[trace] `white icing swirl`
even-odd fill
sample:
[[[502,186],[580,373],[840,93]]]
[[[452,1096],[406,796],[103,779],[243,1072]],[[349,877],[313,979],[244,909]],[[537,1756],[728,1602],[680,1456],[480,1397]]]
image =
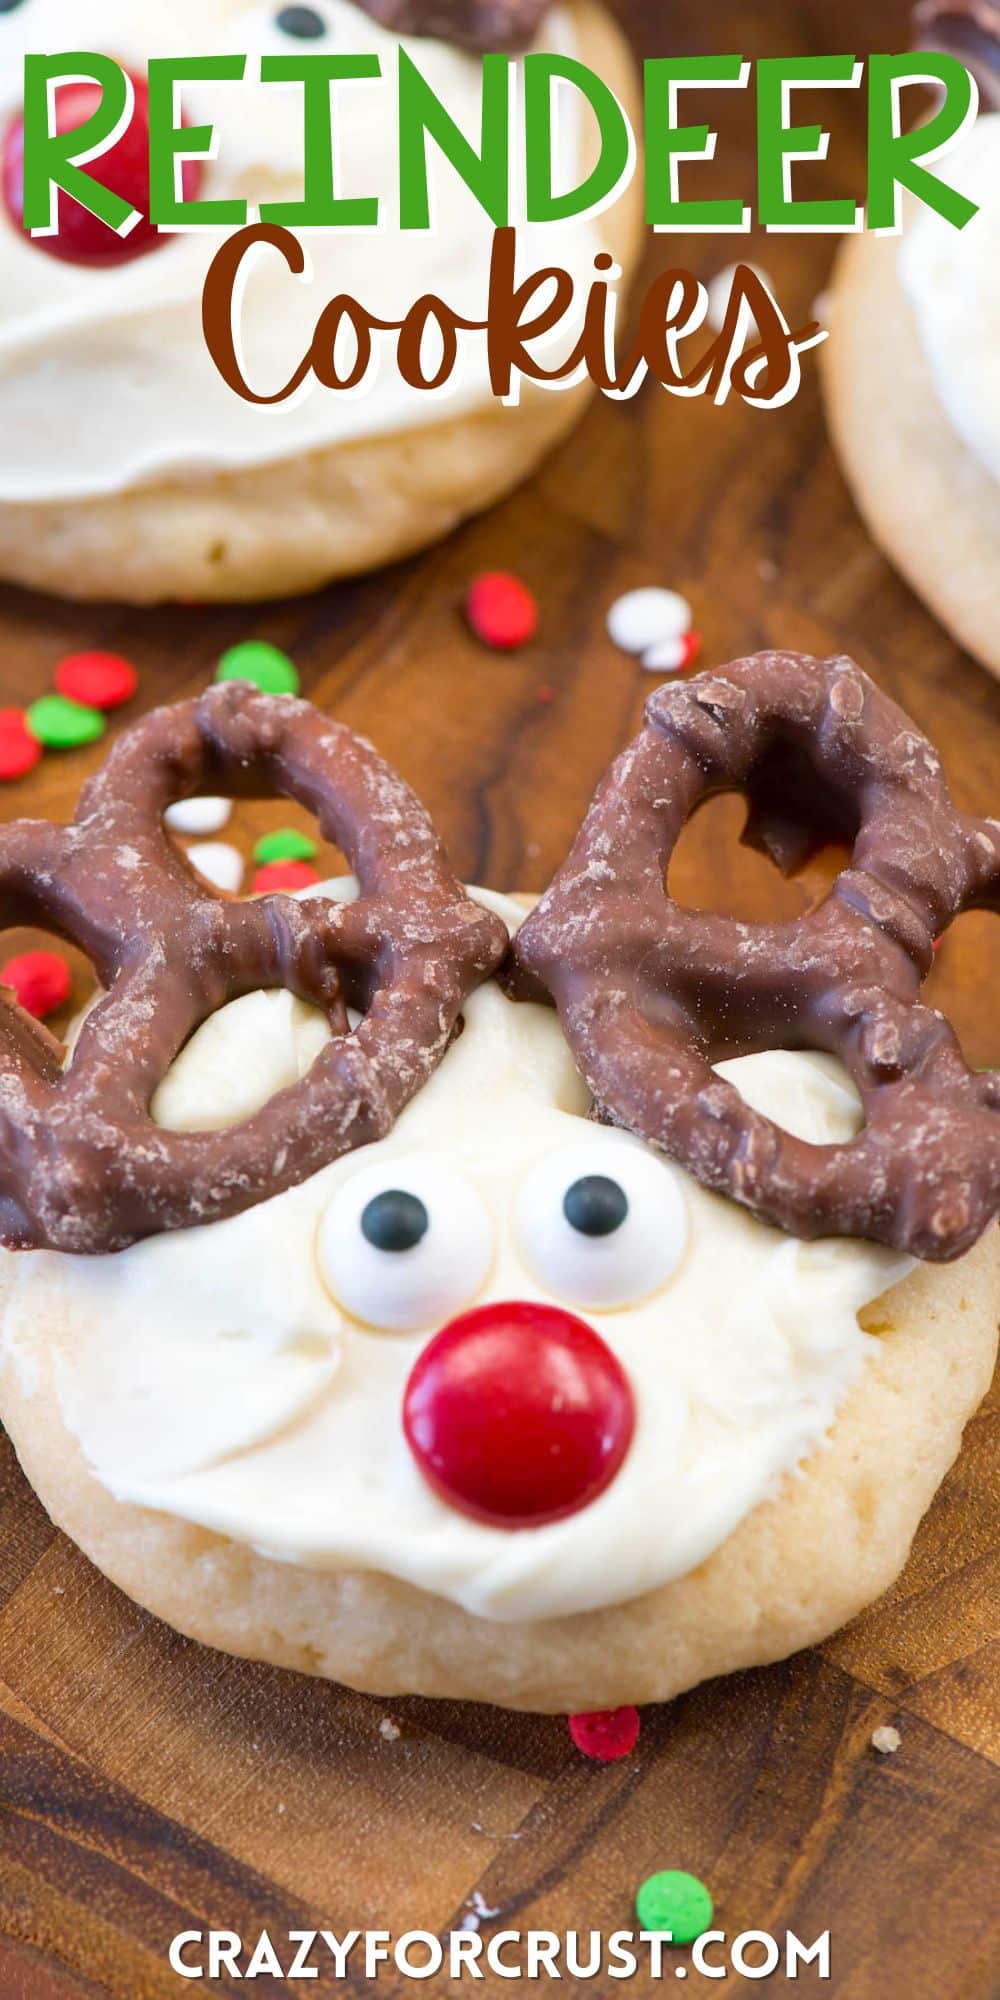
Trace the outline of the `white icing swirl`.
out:
[[[39,1338],[54,1341],[60,1409],[98,1478],[112,1495],[207,1527],[279,1560],[319,1569],[359,1567],[402,1578],[493,1620],[536,1619],[619,1602],[697,1567],[824,1437],[874,1343],[858,1326],[857,1311],[905,1274],[907,1261],[866,1243],[791,1240],[699,1186],[632,1137],[587,1121],[588,1098],[552,1011],[510,1001],[491,983],[467,1001],[464,1032],[388,1138],[234,1220],[154,1239],[117,1256],[80,1260],[40,1252],[15,1258],[3,1334],[29,1385]],[[623,1157],[636,1160],[629,1191],[655,1225],[658,1176],[666,1251],[658,1269],[644,1265],[631,1297],[599,1311],[571,1301],[620,1358],[637,1398],[637,1433],[620,1473],[593,1505],[551,1526],[510,1532],[480,1524],[445,1504],[424,1481],[404,1439],[400,1404],[411,1367],[433,1330],[391,1333],[354,1318],[322,1278],[319,1249],[324,1221],[358,1176],[397,1189],[415,1157],[427,1166],[420,1185],[433,1231],[440,1189],[460,1179],[489,1236],[477,1245],[474,1302],[562,1299],[556,1284],[567,1269],[559,1199],[550,1200],[551,1257],[537,1215],[526,1230],[520,1192],[538,1182],[544,1162],[569,1150],[567,1172],[625,1177]],[[322,1020],[287,995],[255,994],[223,1010],[192,1039],[157,1096],[161,1121],[182,1128],[230,1123],[303,1074],[327,1035]],[[856,1096],[829,1058],[776,1052],[722,1065],[750,1101],[808,1140],[849,1138],[860,1124]],[[433,1277],[454,1276],[445,1214]],[[523,912],[503,897],[483,897],[514,926]]]
[[[0,207],[0,502],[40,502],[114,493],[165,478],[258,466],[361,437],[427,424],[490,400],[484,337],[465,335],[453,384],[438,393],[411,389],[398,376],[391,344],[384,347],[374,388],[364,395],[313,388],[292,403],[269,408],[245,404],[216,373],[201,332],[201,295],[208,264],[231,230],[176,233],[133,262],[98,271],[58,261],[18,230]],[[337,86],[335,115],[342,165],[340,193],[381,197],[379,228],[302,232],[314,278],[297,282],[276,253],[258,252],[246,289],[242,323],[247,372],[255,387],[272,392],[288,381],[309,345],[320,312],[332,295],[348,291],[381,317],[397,319],[425,292],[435,292],[466,317],[483,318],[493,226],[432,145],[429,149],[435,228],[428,233],[397,228],[396,52],[402,44],[470,137],[479,131],[479,60],[441,42],[393,38],[348,0],[316,0],[328,26],[327,48],[380,56],[382,80]],[[245,0],[28,0],[0,18],[0,123],[21,106],[24,54],[82,47],[109,52],[140,73],[150,55],[240,53],[249,56],[248,76],[261,53],[316,51],[322,44],[291,41],[274,27],[280,4],[246,6]],[[245,84],[189,87],[182,97],[190,122],[215,124],[219,154],[204,170],[203,199],[296,200],[302,193],[302,103],[297,86]],[[585,222],[518,227],[519,264],[523,273],[557,261],[586,289],[601,242],[598,226]],[[584,148],[583,125],[571,107],[559,121],[555,187],[575,185]],[[555,5],[538,45],[574,55],[576,42],[569,13]],[[538,350],[554,358],[579,325]],[[515,190],[512,220],[521,215],[523,196]]]
[[[994,478],[1000,481],[1000,114],[981,115],[972,130],[938,172],[979,206],[980,213],[960,232],[929,207],[917,206],[909,218],[899,252],[899,274],[916,319],[921,345],[931,368],[938,399],[963,443]]]

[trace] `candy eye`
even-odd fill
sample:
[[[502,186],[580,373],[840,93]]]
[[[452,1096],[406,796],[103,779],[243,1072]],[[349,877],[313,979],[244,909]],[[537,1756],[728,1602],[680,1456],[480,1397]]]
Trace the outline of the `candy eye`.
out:
[[[331,9],[328,5],[275,4],[275,0],[260,0],[250,11],[231,10],[233,17],[228,33],[229,46],[245,53],[288,56],[296,51],[307,54],[329,49],[337,39]]]
[[[288,5],[280,9],[275,16],[275,26],[283,34],[294,39],[309,41],[322,39],[328,31],[327,23],[315,7],[304,5]]]
[[[560,1302],[596,1311],[611,1310],[640,1302],[665,1285],[680,1263],[687,1236],[687,1212],[676,1173],[639,1144],[621,1138],[595,1140],[562,1150],[538,1162],[523,1182],[516,1203],[516,1228],[523,1257],[539,1283]]]
[[[361,1215],[361,1231],[368,1243],[382,1251],[401,1253],[414,1249],[427,1233],[430,1220],[426,1206],[418,1197],[404,1190],[392,1189],[374,1196],[367,1204]]]
[[[356,1172],[334,1195],[318,1226],[317,1253],[322,1282],[345,1310],[366,1325],[388,1331],[407,1332],[439,1327],[476,1297],[489,1271],[494,1250],[489,1216],[475,1189],[446,1163],[427,1156],[399,1157],[391,1163]]]
[[[622,1227],[628,1215],[628,1198],[620,1184],[604,1175],[590,1173],[573,1182],[563,1198],[563,1212],[571,1227],[583,1236],[594,1238],[606,1237]]]

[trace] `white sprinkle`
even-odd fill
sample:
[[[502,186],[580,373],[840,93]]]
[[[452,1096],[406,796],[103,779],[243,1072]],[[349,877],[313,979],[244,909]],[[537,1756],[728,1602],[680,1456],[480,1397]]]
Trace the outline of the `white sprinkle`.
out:
[[[730,263],[717,272],[707,285],[708,301],[706,320],[710,328],[716,332],[721,331],[726,321],[732,285],[738,265]],[[773,285],[767,273],[759,266],[740,259],[767,288],[773,294]]]
[[[899,1731],[891,1726],[880,1726],[874,1730],[871,1739],[871,1746],[881,1754],[892,1754],[899,1750],[901,1743],[901,1737]]]
[[[470,1899],[471,1907],[463,1915],[460,1926],[461,1930],[478,1932],[483,1921],[490,1921],[501,1914],[501,1906],[488,1906],[480,1891],[474,1889]]]
[[[211,796],[202,796],[179,801],[169,807],[164,815],[166,823],[172,831],[193,837],[198,837],[215,833],[222,830],[229,822],[233,809],[232,801],[226,798]]]
[[[757,573],[760,580],[766,583],[773,583],[778,579],[779,571],[777,563],[769,558],[761,558],[757,564]]]
[[[828,290],[824,290],[816,298],[813,303],[811,317],[818,321],[821,325],[827,325],[831,317],[833,301],[832,293]]]
[[[398,1740],[401,1734],[400,1728],[390,1717],[386,1716],[381,1719],[379,1726],[380,1735],[387,1741],[392,1742]]]
[[[610,608],[607,618],[607,628],[612,641],[628,654],[643,655],[651,648],[681,638],[692,627],[693,615],[689,602],[676,591],[648,586],[623,594]]]
[[[685,641],[681,638],[668,640],[650,648],[642,655],[642,667],[648,671],[667,673],[676,671],[684,664],[686,653]]]
[[[216,888],[234,894],[242,887],[245,869],[244,860],[238,849],[228,843],[216,842],[202,842],[194,845],[187,850],[187,857],[199,874]]]

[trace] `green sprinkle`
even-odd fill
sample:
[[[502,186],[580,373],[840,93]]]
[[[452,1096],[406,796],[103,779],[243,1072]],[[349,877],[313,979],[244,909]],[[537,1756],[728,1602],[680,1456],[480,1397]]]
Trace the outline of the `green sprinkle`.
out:
[[[75,748],[95,742],[105,734],[106,722],[102,712],[57,694],[42,696],[27,710],[26,721],[30,733],[46,748],[58,750]]]
[[[708,1889],[699,1879],[684,1871],[666,1870],[652,1875],[643,1882],[636,1896],[636,1908],[642,1930],[669,1932],[674,1943],[684,1945],[694,1942],[711,1924],[714,1912],[713,1900]]]
[[[254,859],[258,864],[265,865],[288,860],[312,861],[318,852],[317,843],[308,836],[294,828],[285,827],[274,831],[259,839],[254,849]]]
[[[221,657],[216,674],[216,681],[248,681],[263,692],[274,695],[298,694],[300,684],[299,674],[292,660],[278,648],[264,641],[247,641],[231,648]]]

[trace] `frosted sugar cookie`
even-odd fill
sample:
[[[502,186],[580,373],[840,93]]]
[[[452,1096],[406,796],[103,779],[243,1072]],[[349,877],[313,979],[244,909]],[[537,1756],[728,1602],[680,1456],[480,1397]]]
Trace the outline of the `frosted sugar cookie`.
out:
[[[316,587],[336,576],[366,570],[429,543],[518,483],[582,414],[587,386],[550,394],[528,385],[517,407],[493,400],[483,336],[468,335],[452,393],[443,397],[406,385],[387,347],[372,392],[356,397],[315,386],[308,396],[266,409],[243,401],[217,373],[202,334],[202,294],[209,263],[231,230],[154,235],[140,226],[124,243],[126,260],[109,261],[99,233],[123,247],[101,223],[86,233],[85,261],[68,261],[23,232],[0,203],[0,576],[80,598],[228,600],[262,598]],[[352,188],[381,200],[379,228],[305,232],[312,281],[298,283],[277,251],[258,255],[244,293],[241,333],[249,372],[270,388],[287,382],[309,347],[321,309],[341,291],[393,322],[430,291],[471,320],[484,315],[494,226],[450,167],[432,158],[436,226],[431,232],[400,229],[392,92],[400,46],[405,46],[460,125],[478,127],[481,71],[478,49],[424,35],[401,42],[393,26],[418,26],[428,9],[321,0],[309,8],[220,0],[24,0],[0,11],[0,127],[5,135],[7,198],[16,205],[24,53],[84,47],[113,54],[131,70],[142,124],[145,63],[151,55],[353,53],[379,57],[383,80],[340,87],[337,129]],[[183,99],[189,122],[215,125],[218,157],[197,167],[199,198],[298,201],[303,187],[301,90],[251,83],[190,86]],[[635,68],[620,32],[595,0],[515,8],[507,0],[486,10],[455,10],[454,21],[497,36],[508,15],[537,48],[569,56],[601,74],[634,118],[639,94]],[[615,207],[594,220],[518,226],[518,259],[524,274],[557,263],[575,279],[582,314],[596,254],[608,250],[628,274],[638,256],[642,196],[637,178]],[[580,105],[561,118],[554,185],[575,185],[588,167],[593,135]],[[128,158],[142,180],[140,132]],[[566,323],[566,353],[581,329]]]
[[[774,1046],[713,1059],[716,1116],[777,1133],[770,1166],[819,1174],[841,1163],[819,1238],[786,1233],[756,1211],[776,1197],[764,1170],[722,1195],[720,1170],[663,1117],[657,1142],[635,1129],[664,1110],[655,1063],[680,1027],[670,1004],[647,1030],[651,1095],[636,1108],[612,1046],[621,1030],[605,992],[584,1019],[559,989],[559,1013],[543,1001],[560,968],[617,967],[631,984],[633,907],[597,869],[602,812],[657,748],[640,739],[606,782],[564,872],[525,925],[524,901],[454,884],[422,809],[366,746],[306,708],[231,685],[122,738],[58,853],[59,829],[7,829],[0,870],[43,866],[62,916],[88,935],[107,993],[80,1026],[68,1065],[38,1027],[11,1013],[3,1023],[4,1105],[20,1136],[2,1183],[0,1268],[0,1409],[26,1473],[54,1519],[116,1583],[179,1629],[207,1643],[379,1692],[459,1696],[542,1710],[589,1710],[665,1698],[705,1676],[777,1658],[825,1635],[890,1584],[989,1378],[995,1353],[1000,1267],[988,1193],[969,1173],[966,1204],[985,1233],[960,1255],[962,1189],[947,1187],[952,1236],[926,1235],[927,1175],[891,1172],[861,1235],[844,1233],[843,1172],[885,1124],[873,1046],[847,1059]],[[193,880],[160,831],[160,814],[178,793],[244,790],[305,790],[360,877],[240,904]],[[883,720],[904,734],[905,720],[845,663],[794,667],[823,699],[847,677],[864,698],[826,706],[826,754],[848,771]],[[862,916],[861,886],[876,907],[882,852],[869,836],[837,889],[885,970],[903,963],[888,911]],[[696,681],[715,727],[729,689],[777,701],[771,656]],[[991,824],[948,822],[934,779],[922,788],[941,807],[940,865],[952,868]],[[134,850],[133,889],[93,887],[125,843]],[[596,1102],[586,1079],[602,1017],[612,1056]],[[924,1056],[944,1116],[962,1088]],[[586,916],[563,930],[582,867],[592,883]],[[633,791],[618,847],[641,857]],[[907,816],[883,797],[878,835],[897,823],[903,857]],[[895,1243],[912,1234],[943,1261],[916,1262]],[[674,743],[657,691],[646,730]],[[656,981],[649,930],[641,993]]]

